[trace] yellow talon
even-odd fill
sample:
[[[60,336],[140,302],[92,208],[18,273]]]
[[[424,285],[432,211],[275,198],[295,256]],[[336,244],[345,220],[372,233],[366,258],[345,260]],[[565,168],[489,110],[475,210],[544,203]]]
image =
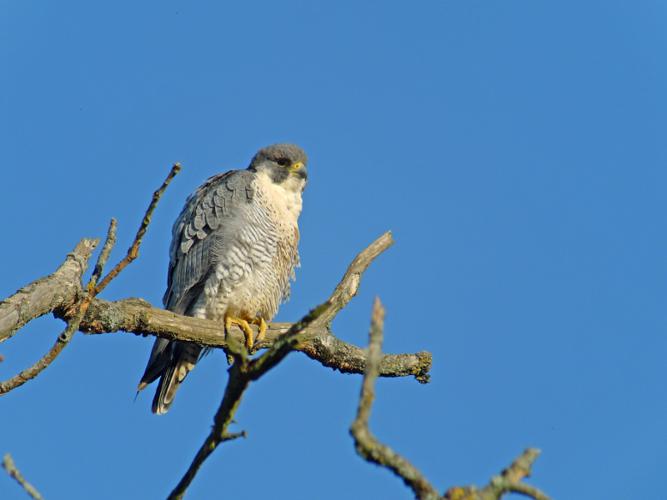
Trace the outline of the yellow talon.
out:
[[[252,320],[252,323],[258,325],[258,333],[255,339],[255,343],[258,343],[264,340],[268,326],[266,322],[263,317],[259,317]]]
[[[253,337],[254,333],[252,329],[247,321],[243,319],[229,316],[225,316],[225,328],[226,332],[229,332],[232,325],[236,324],[243,331],[245,339],[245,344],[246,348],[250,351],[254,344]]]

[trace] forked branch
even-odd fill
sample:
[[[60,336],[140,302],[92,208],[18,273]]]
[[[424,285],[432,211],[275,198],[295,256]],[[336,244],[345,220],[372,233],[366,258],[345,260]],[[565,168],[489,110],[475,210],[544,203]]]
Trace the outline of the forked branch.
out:
[[[453,500],[496,500],[508,493],[519,493],[537,500],[549,500],[548,496],[536,488],[521,482],[531,474],[532,465],[539,454],[539,450],[528,449],[499,475],[492,478],[488,485],[480,489],[473,486],[450,488],[442,498],[439,493],[423,474],[408,461],[388,446],[382,443],[371,433],[368,423],[374,397],[374,385],[379,373],[379,362],[381,358],[381,347],[383,339],[384,309],[378,298],[374,303],[372,312],[367,367],[364,375],[357,415],[350,428],[358,454],[367,461],[386,468],[402,479],[405,484],[411,488],[416,498],[422,500],[434,500],[438,499]]]
[[[407,486],[411,488],[418,499],[431,500],[440,498],[438,492],[422,474],[410,462],[387,446],[379,442],[371,432],[368,424],[372,405],[374,398],[374,385],[379,373],[379,362],[381,358],[381,348],[383,340],[383,334],[385,310],[378,297],[374,303],[372,312],[367,364],[366,371],[364,375],[357,415],[351,426],[350,431],[354,439],[357,453],[366,460],[386,468],[402,479]]]

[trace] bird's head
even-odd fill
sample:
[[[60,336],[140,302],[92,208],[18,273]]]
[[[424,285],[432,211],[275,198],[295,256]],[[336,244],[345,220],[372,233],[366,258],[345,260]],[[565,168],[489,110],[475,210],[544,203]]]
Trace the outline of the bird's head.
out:
[[[295,189],[303,189],[307,178],[307,157],[304,151],[298,146],[291,144],[276,144],[260,149],[253,158],[248,169],[255,172],[264,172],[268,174],[273,181],[278,184],[287,183]]]

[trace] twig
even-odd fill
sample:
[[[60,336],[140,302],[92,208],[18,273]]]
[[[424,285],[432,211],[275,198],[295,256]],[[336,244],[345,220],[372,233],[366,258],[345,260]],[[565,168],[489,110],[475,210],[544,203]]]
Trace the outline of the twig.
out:
[[[126,255],[104,278],[97,286],[95,291],[95,295],[99,294],[125,267],[138,257],[139,247],[151,221],[153,213],[162,195],[172,180],[181,171],[181,165],[177,163],[172,166],[169,173],[160,187],[153,194],[152,199],[146,211],[132,244],[129,248]]]
[[[16,466],[10,454],[6,453],[3,458],[2,466],[5,469],[9,476],[16,480],[19,484],[33,500],[43,500],[43,498],[36,488],[27,481],[23,476]]]
[[[376,257],[392,244],[391,233],[385,233],[357,256],[328,300],[311,311],[298,322],[293,324],[287,332],[275,341],[270,348],[257,359],[249,360],[242,350],[231,349],[234,361],[229,371],[229,378],[223,398],[214,419],[213,428],[200,448],[187,471],[169,496],[169,500],[180,500],[205,461],[221,442],[230,436],[227,431],[229,425],[232,421],[244,393],[251,381],[256,380],[280,362],[302,342],[311,328],[320,328],[329,323],[357,292],[362,274]]]
[[[377,297],[373,306],[366,372],[363,379],[361,394],[357,415],[349,430],[354,439],[357,453],[366,460],[386,468],[402,479],[407,486],[411,488],[418,499],[439,499],[440,495],[419,470],[414,467],[411,463],[387,446],[379,442],[369,429],[368,423],[374,398],[374,385],[379,373],[379,365],[383,335],[384,317],[385,311],[380,301]]]
[[[350,301],[357,294],[360,284],[362,275],[374,260],[394,243],[391,231],[387,231],[373,242],[363,251],[357,255],[349,266],[340,282],[327,302],[332,306],[325,313],[321,319],[324,323],[329,324],[335,317]]]
[[[116,242],[116,238],[117,222],[115,218],[111,218],[104,245],[101,251],[92,274],[92,278],[88,285],[89,295],[91,298],[99,292],[95,289],[97,283],[101,277],[109,257],[112,249]]]

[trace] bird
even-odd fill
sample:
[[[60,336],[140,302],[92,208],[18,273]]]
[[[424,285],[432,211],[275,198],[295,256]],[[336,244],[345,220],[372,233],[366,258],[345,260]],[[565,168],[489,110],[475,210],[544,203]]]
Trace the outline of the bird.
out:
[[[210,177],[189,196],[173,226],[166,290],[162,301],[166,309],[178,314],[222,322],[226,333],[235,324],[244,332],[245,344],[248,350],[264,338],[268,323],[275,315],[281,303],[289,298],[291,281],[295,280],[295,270],[300,264],[298,245],[300,236],[298,222],[302,209],[302,194],[307,182],[307,156],[301,148],[293,144],[275,144],[259,149],[246,169],[228,171]],[[206,350],[196,343],[156,338],[146,368],[138,386],[137,393],[159,378],[152,406],[153,414],[164,414],[169,410],[178,388]],[[258,325],[258,333],[255,338],[251,324]]]

